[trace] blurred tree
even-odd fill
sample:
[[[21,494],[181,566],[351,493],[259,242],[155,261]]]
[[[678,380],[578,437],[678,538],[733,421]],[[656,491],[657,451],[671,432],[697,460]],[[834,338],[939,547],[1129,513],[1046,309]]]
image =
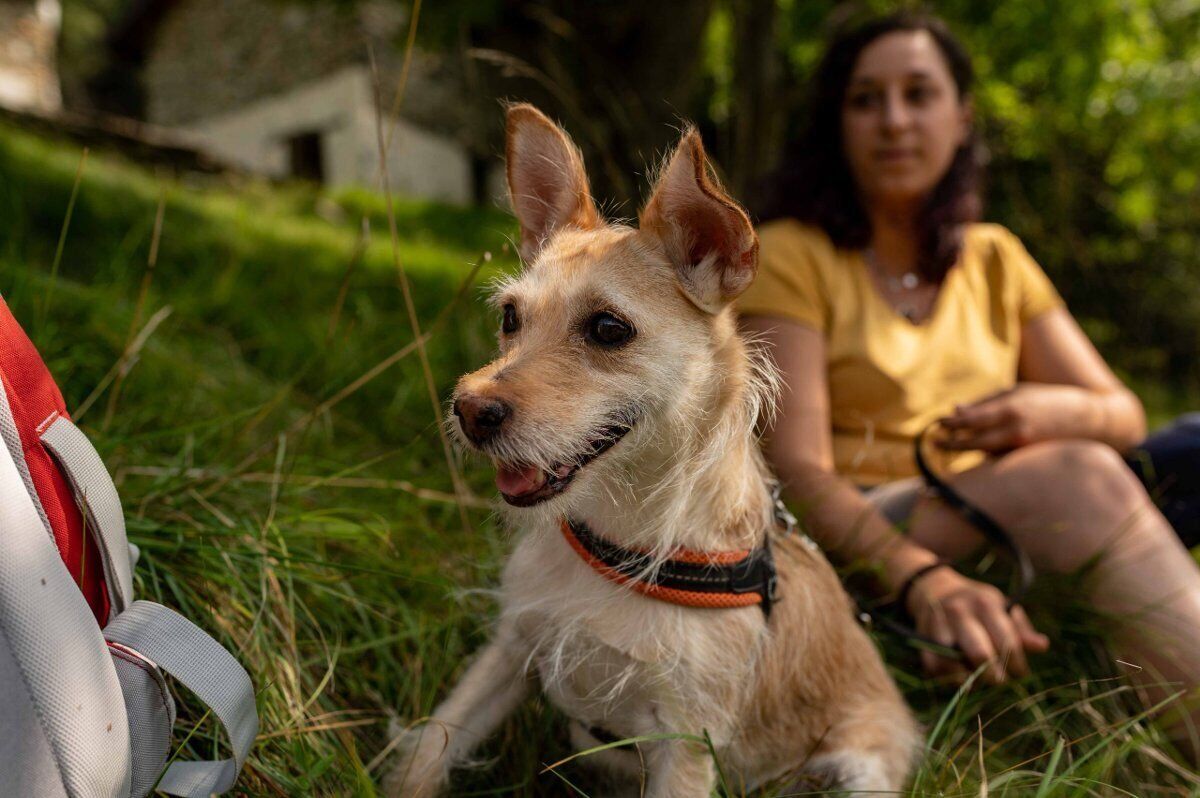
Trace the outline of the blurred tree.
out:
[[[1092,0],[1086,3],[1046,3],[1039,0],[939,0],[930,4],[969,45],[979,77],[975,98],[977,118],[991,155],[988,216],[1013,228],[1047,269],[1104,352],[1127,371],[1200,380],[1200,0]],[[456,53],[468,91],[480,180],[503,146],[498,98],[531,100],[565,123],[583,149],[598,196],[613,199],[619,215],[632,216],[646,180],[639,177],[673,141],[681,119],[695,120],[730,184],[743,198],[804,123],[806,85],[830,28],[856,18],[911,5],[895,0],[688,0],[660,4],[622,0],[439,0],[420,4],[416,39],[422,47]],[[95,45],[99,31],[129,0],[64,0],[63,77],[68,101],[78,95],[79,77],[94,71],[101,52]],[[384,2],[389,0],[304,0],[331,3]],[[393,0],[416,12],[414,0]]]
[[[1183,379],[1200,386],[1200,0],[1096,0],[1078,5],[1017,0],[983,4],[966,0],[941,0],[925,7],[946,19],[972,52],[979,78],[975,94],[977,118],[990,154],[988,217],[1012,227],[1049,272],[1092,337],[1120,367],[1145,377]],[[711,90],[703,112],[736,187],[749,186],[780,154],[779,142],[795,136],[804,123],[806,83],[832,27],[913,4],[893,1],[777,0],[773,12],[750,0],[723,0],[712,17],[704,65]],[[737,26],[742,14],[775,18],[775,37],[754,33],[756,18]],[[773,79],[765,63],[769,47],[782,76]],[[738,55],[747,45],[758,49]]]
[[[751,181],[770,165],[771,154],[780,150],[786,104],[779,102],[779,87],[782,71],[776,43],[777,19],[777,0],[730,0],[733,69],[730,102],[734,110],[729,127],[729,154],[727,163],[733,191],[740,196],[748,189]]]
[[[667,4],[604,1],[585,3],[556,0],[540,3],[506,1],[497,28],[471,31],[472,55],[490,68],[486,73],[496,96],[534,101],[569,127],[587,157],[598,196],[615,199],[622,215],[632,215],[645,181],[636,179],[675,141],[680,123],[692,113],[702,82],[705,29],[715,0],[680,0]]]
[[[96,108],[98,104],[92,84],[108,67],[108,54],[103,42],[105,34],[126,4],[128,0],[61,0],[63,14],[58,53],[58,65],[65,107],[76,110],[87,110]]]
[[[715,0],[682,0],[660,4],[605,0],[583,3],[566,0],[445,0],[417,5],[408,0],[402,4],[419,12],[416,42],[423,47],[457,50],[462,56],[461,73],[477,106],[471,111],[480,128],[479,155],[490,158],[502,150],[501,100],[534,102],[569,128],[586,157],[597,196],[612,201],[618,214],[633,215],[644,181],[638,180],[676,138],[682,121],[692,115],[703,80],[704,37]],[[373,0],[306,0],[350,4]]]
[[[1001,3],[985,4],[951,0],[937,7],[967,40],[981,78],[977,98],[981,123],[992,155],[990,167],[992,215],[1010,224],[1047,268],[1095,340],[1127,367],[1155,377],[1168,375],[1200,382],[1200,93],[1200,3],[1195,0],[1095,0],[1086,4]]]

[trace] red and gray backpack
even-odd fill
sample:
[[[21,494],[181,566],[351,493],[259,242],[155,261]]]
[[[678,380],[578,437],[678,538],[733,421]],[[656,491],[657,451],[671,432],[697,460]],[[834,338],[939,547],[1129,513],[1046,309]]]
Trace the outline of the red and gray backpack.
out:
[[[206,796],[230,789],[258,732],[252,681],[233,656],[190,621],[162,605],[133,598],[132,568],[138,551],[127,542],[123,514],[115,486],[92,445],[69,418],[60,391],[27,336],[0,297],[0,690],[0,777],[5,795],[139,798],[154,789],[178,796]],[[234,758],[220,761],[168,761],[176,709],[163,675],[171,675],[206,703],[228,733]]]

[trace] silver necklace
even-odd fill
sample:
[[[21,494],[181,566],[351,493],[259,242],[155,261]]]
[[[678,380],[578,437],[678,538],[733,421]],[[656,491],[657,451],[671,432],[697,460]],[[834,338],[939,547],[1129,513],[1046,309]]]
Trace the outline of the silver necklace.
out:
[[[864,250],[865,257],[875,273],[882,278],[893,291],[900,290],[910,291],[919,287],[922,281],[921,277],[914,271],[910,270],[897,277],[889,273],[880,266],[875,254],[873,247],[869,247]]]
[[[892,275],[880,266],[875,254],[873,247],[867,247],[863,252],[865,260],[873,273],[883,282],[889,301],[898,312],[911,323],[916,323],[920,315],[919,299],[906,295],[921,287],[923,282],[919,274],[911,270],[899,276]]]

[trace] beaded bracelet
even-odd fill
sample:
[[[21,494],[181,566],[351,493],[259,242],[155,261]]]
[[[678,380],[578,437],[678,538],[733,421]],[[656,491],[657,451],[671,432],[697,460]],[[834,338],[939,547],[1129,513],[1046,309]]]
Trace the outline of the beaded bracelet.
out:
[[[933,571],[942,567],[950,567],[951,563],[945,560],[939,560],[921,567],[912,573],[902,584],[898,592],[896,602],[897,606],[905,612],[908,612],[907,605],[907,600],[908,596],[916,582],[920,579]]]

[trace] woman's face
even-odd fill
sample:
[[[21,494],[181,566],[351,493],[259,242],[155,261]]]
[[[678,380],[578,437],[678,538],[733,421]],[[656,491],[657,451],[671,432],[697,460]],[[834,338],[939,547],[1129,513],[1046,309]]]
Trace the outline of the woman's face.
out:
[[[842,108],[842,130],[845,155],[859,190],[868,204],[879,208],[910,207],[926,198],[948,169],[958,148],[968,137],[971,118],[969,105],[959,100],[957,87],[934,37],[924,30],[891,32],[873,40],[860,54],[849,81]]]

